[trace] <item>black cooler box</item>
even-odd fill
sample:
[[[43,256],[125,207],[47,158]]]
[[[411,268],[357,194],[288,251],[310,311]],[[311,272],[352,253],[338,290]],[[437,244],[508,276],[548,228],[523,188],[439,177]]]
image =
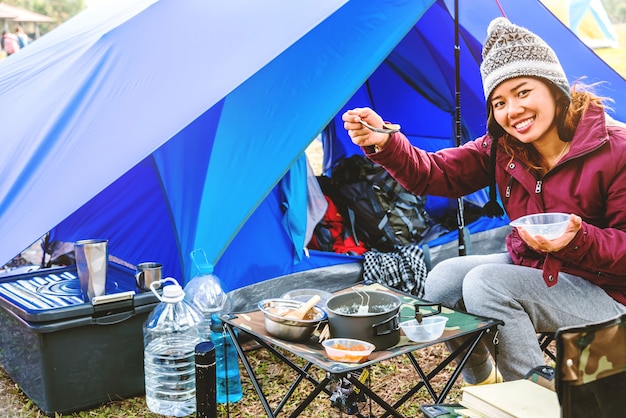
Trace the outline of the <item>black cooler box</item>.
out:
[[[159,301],[151,292],[137,293],[133,270],[110,261],[107,272],[106,295],[91,303],[82,302],[76,266],[38,270],[34,272],[0,278],[0,363],[12,379],[35,404],[48,415],[61,414],[93,408],[112,400],[118,400],[144,394],[143,351],[143,324],[149,314]]]

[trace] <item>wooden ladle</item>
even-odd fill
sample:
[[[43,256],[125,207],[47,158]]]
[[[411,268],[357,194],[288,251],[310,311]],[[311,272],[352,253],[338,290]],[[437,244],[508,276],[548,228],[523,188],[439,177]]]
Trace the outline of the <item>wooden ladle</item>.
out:
[[[282,315],[283,317],[293,319],[302,320],[313,306],[321,300],[320,295],[314,295],[306,302],[299,307],[300,308],[290,310],[283,314]]]

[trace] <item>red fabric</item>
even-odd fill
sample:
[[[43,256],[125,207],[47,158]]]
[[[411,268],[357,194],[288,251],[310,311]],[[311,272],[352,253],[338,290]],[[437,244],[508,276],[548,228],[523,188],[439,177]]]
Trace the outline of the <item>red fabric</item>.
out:
[[[358,255],[362,255],[369,250],[366,248],[362,242],[357,245],[352,235],[348,235],[345,237],[341,237],[336,241],[334,247],[333,245],[334,252],[343,254],[350,253]]]
[[[328,206],[327,210],[321,222],[326,226],[334,240],[333,247],[333,252],[343,254],[350,253],[360,255],[364,254],[368,250],[363,243],[356,243],[352,235],[346,233],[344,218],[332,200],[327,196],[325,196]],[[311,249],[321,249],[317,239],[314,234],[308,246]]]

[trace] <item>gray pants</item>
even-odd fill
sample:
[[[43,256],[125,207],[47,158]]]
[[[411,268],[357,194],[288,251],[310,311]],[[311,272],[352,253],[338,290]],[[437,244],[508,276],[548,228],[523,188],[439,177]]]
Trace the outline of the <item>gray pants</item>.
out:
[[[599,287],[579,277],[559,272],[558,284],[548,289],[543,279],[541,270],[512,264],[508,253],[464,256],[445,260],[435,266],[428,276],[425,288],[425,299],[434,302],[441,302],[444,306],[478,315],[502,320],[506,325],[499,327],[497,355],[494,355],[493,335],[483,339],[463,370],[464,379],[469,383],[480,382],[488,376],[492,368],[489,353],[496,359],[504,380],[522,379],[531,368],[546,364],[537,339],[537,332],[555,332],[558,328],[605,321],[626,312],[626,307],[613,299]],[[459,345],[453,341],[448,345],[452,348]]]

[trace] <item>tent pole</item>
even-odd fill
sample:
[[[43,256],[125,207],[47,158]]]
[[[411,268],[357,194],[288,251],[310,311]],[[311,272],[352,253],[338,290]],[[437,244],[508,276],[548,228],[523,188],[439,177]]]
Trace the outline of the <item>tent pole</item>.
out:
[[[458,0],[455,0],[454,7],[455,47],[454,45],[455,63],[455,101],[456,105],[455,110],[455,128],[456,146],[458,147],[462,145],[462,132],[460,112],[461,108],[460,89],[461,85],[460,68],[460,55],[459,32],[459,15]],[[465,231],[464,210],[464,206],[463,197],[458,197],[457,202],[458,250],[459,256],[462,256],[466,255]]]

